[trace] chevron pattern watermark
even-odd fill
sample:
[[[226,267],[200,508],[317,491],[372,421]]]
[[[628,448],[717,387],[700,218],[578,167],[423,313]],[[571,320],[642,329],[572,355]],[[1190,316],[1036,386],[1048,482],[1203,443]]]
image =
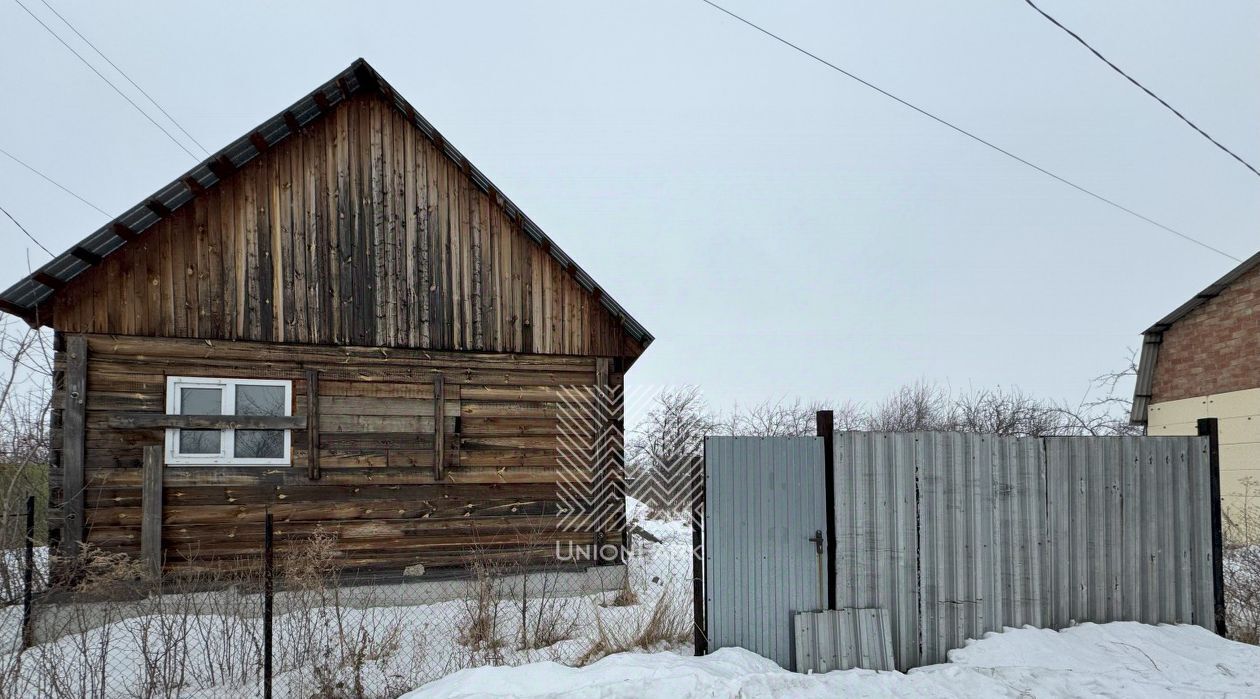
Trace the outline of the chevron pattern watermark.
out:
[[[658,387],[639,387],[628,392],[621,386],[561,386],[558,413],[559,472],[557,482],[560,519],[558,529],[576,533],[622,533],[626,525],[627,474],[633,474],[633,496],[656,511],[682,513],[691,509],[703,489],[702,446],[705,426],[685,412],[673,416],[656,401],[665,390]],[[626,464],[626,415],[640,425],[631,464]]]
[[[601,532],[620,531],[624,526],[624,407],[622,386],[561,386],[558,410],[558,437],[559,475],[557,481],[560,520],[558,527],[561,531],[578,532]]]

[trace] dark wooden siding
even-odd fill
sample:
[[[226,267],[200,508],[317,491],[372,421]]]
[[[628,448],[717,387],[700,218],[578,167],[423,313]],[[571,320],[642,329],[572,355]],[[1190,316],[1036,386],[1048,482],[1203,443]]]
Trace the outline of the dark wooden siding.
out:
[[[86,541],[113,551],[139,552],[143,446],[163,443],[163,430],[124,430],[109,426],[111,413],[165,412],[166,376],[292,379],[295,415],[306,414],[306,371],[319,371],[321,479],[312,481],[307,472],[307,434],[302,430],[293,431],[291,466],[166,466],[164,472],[163,542],[168,567],[258,554],[265,508],[272,508],[280,542],[309,535],[317,526],[336,535],[344,563],[354,567],[396,569],[419,562],[431,567],[459,565],[473,545],[510,555],[527,548],[550,556],[553,538],[591,544],[594,533],[556,532],[560,387],[621,382],[620,376],[600,377],[608,360],[574,357],[186,340],[94,335],[88,337],[85,473]],[[448,402],[443,425],[449,442],[458,417],[460,438],[452,443],[445,478],[436,480],[433,467],[434,408],[433,377],[442,375]]]
[[[495,193],[480,190],[463,170],[377,94],[356,96],[164,219],[61,290],[52,302],[53,326],[63,332],[524,353],[635,358],[642,350],[615,317],[501,207]]]

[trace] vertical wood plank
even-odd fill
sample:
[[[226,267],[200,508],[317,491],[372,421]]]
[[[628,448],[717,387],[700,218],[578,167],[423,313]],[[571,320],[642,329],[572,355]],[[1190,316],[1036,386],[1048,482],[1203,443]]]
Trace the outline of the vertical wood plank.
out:
[[[193,235],[188,238],[189,249],[186,255],[187,315],[188,337],[207,337],[205,321],[209,310],[201,304],[202,292],[206,284],[206,225],[207,203],[205,197],[199,197],[193,204]]]
[[[619,396],[611,384],[611,359],[597,357],[595,385],[591,397],[597,411],[597,423],[594,427],[596,448],[591,456],[597,459],[597,483],[591,485],[596,488],[600,482],[608,484],[603,496],[606,500],[602,503],[599,511],[616,512],[617,497],[624,503],[624,494],[620,492],[619,484],[622,476],[616,460],[621,448],[605,443],[618,437],[617,412]],[[624,521],[614,529],[599,532],[603,541],[624,545],[621,535],[625,530]],[[620,555],[606,560],[601,552],[597,563],[604,565],[620,562]]]
[[[321,475],[319,455],[320,441],[319,425],[320,421],[319,400],[319,371],[309,369],[306,373],[307,406],[308,468],[308,477],[312,480],[319,480]]]
[[[152,445],[144,447],[143,458],[142,492],[141,549],[141,560],[146,572],[155,578],[160,575],[162,563],[162,538],[161,531],[163,502],[162,473],[163,467],[162,446]]]
[[[434,407],[434,476],[435,480],[443,480],[445,476],[446,457],[445,430],[445,394],[444,377],[438,373],[433,379]]]
[[[553,257],[548,244],[533,240],[524,229],[524,217],[495,191],[470,178],[467,163],[452,157],[441,140],[431,140],[385,101],[358,94],[209,188],[149,229],[126,235],[131,242],[59,292],[53,307],[57,327],[67,332],[328,344],[588,356],[632,356],[638,348],[628,340],[617,317],[601,306],[600,294],[577,285],[572,268]]]
[[[461,463],[462,431],[462,406],[461,399],[462,390],[459,384],[455,384],[444,390],[448,403],[453,403],[453,407],[446,410],[455,412],[453,420],[453,430],[449,440],[444,440],[448,445],[446,462],[450,467],[457,468]],[[440,419],[444,423],[448,418],[444,414]]]
[[[87,341],[84,335],[71,335],[66,338],[65,402],[62,418],[63,445],[62,450],[64,527],[62,540],[65,556],[77,556],[84,532],[84,487],[86,379],[87,375]]]
[[[484,198],[473,190],[470,203],[469,201],[471,254],[470,260],[471,290],[471,304],[472,348],[479,351],[484,350],[483,303],[483,231],[484,225],[481,206]]]
[[[345,207],[346,176],[345,161],[347,131],[345,109],[339,109],[334,116],[335,130],[330,134],[331,141],[330,156],[327,161],[328,193],[328,209],[327,220],[329,280],[328,315],[330,323],[326,336],[332,344],[340,343],[349,336],[344,321],[345,310],[343,289],[346,266],[346,244],[344,240],[346,234]]]

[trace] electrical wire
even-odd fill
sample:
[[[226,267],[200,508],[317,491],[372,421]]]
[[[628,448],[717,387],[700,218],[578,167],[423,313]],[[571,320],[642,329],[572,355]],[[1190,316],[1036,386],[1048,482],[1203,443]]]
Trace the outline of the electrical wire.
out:
[[[146,98],[189,139],[209,157],[210,152],[142,87],[98,48],[46,0],[40,0],[44,5],[104,60],[120,74],[137,90]]]
[[[2,212],[33,242],[51,256],[56,257],[53,253],[36,238],[2,206],[0,206],[0,212]]]
[[[0,147],[0,153],[22,166],[86,205],[107,216],[110,216],[107,212],[79,195],[32,166]]]
[[[72,47],[24,4],[19,0],[13,0],[23,9],[38,23],[99,77],[103,80],[157,128],[190,157],[199,162],[201,159],[179,141],[164,127],[155,120],[134,101]]]
[[[700,1],[796,51],[929,118],[981,144],[1091,197],[1185,240],[1237,262],[1241,259],[1211,245],[1161,223],[1050,171],[967,130],[931,113],[892,93],[836,65],[776,34],[709,0]]]
[[[1108,59],[1076,33],[1040,8],[1030,0],[1025,0],[1026,3],[1054,25],[1060,28],[1112,69],[1166,108],[1185,123],[1218,148],[1232,157],[1256,175],[1260,177],[1260,171],[1234,152],[1211,136],[1167,102]]]

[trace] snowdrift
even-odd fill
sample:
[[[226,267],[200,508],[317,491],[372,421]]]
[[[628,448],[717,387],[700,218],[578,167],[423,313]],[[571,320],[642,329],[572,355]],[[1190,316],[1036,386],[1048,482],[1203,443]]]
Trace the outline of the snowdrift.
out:
[[[671,653],[622,653],[579,668],[546,662],[514,667],[486,667],[463,670],[404,695],[404,699],[433,699],[595,697],[602,699],[656,697],[671,699],[735,697],[754,699],[776,697],[983,697],[1076,697],[1087,696],[1146,697],[1260,696],[1260,648],[1229,641],[1197,626],[1150,626],[1131,622],[1085,624],[1059,631],[1025,628],[993,633],[950,653],[949,663],[918,668],[907,673],[854,670],[804,676],[783,670],[770,661],[740,648],[726,648],[700,659]]]

